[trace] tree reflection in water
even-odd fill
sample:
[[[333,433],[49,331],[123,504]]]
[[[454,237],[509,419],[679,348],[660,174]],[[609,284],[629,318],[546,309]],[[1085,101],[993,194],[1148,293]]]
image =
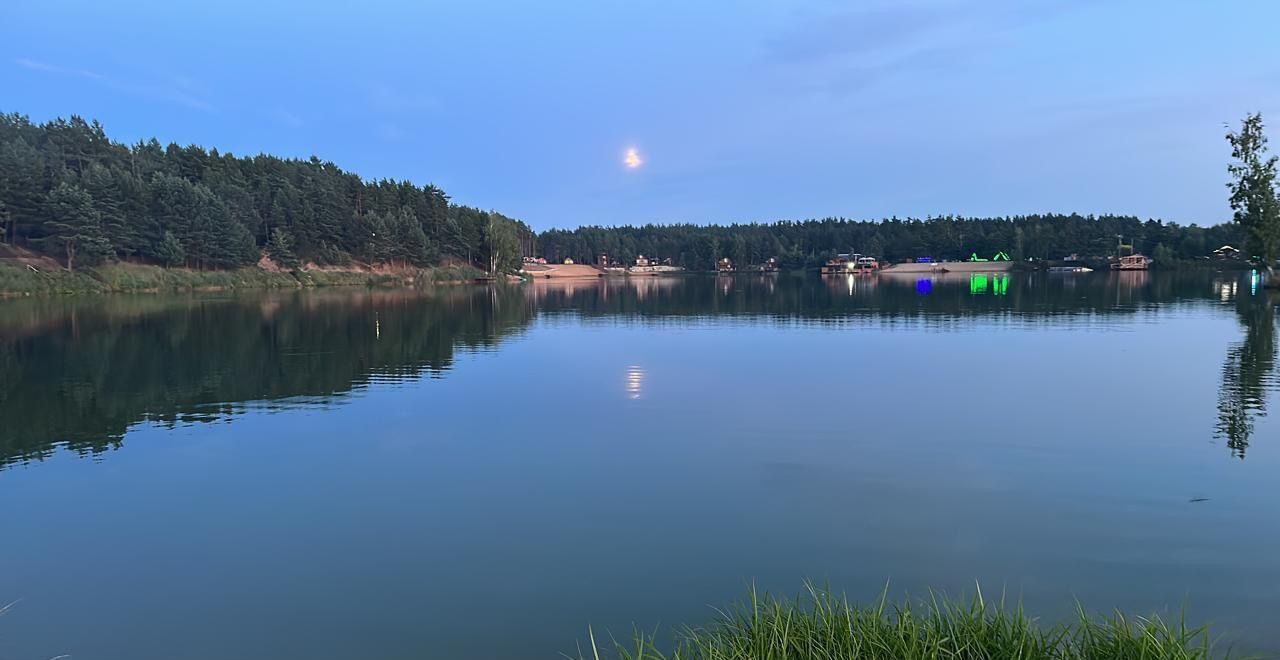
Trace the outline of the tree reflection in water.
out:
[[[1124,317],[1169,305],[1213,305],[1235,300],[1245,339],[1229,350],[1222,372],[1217,431],[1237,456],[1244,456],[1256,418],[1265,413],[1265,393],[1275,385],[1274,304],[1234,276],[1208,290],[1204,272],[1188,273],[1102,273],[1078,278],[1016,273],[977,296],[969,274],[931,276],[924,289],[917,275],[846,278],[798,274],[687,277],[595,278],[577,281],[536,281],[523,286],[461,287],[422,291],[357,289],[178,296],[135,296],[33,299],[0,303],[0,468],[49,456],[60,447],[91,455],[119,446],[134,423],[176,425],[230,419],[249,407],[286,408],[330,404],[367,385],[446,376],[458,351],[493,350],[540,319],[571,318],[579,322],[637,323],[660,327],[732,317],[733,322],[847,329],[862,325],[938,332],[973,326],[1016,329],[1053,325],[1074,328],[1127,322]],[[643,371],[628,374],[628,396],[642,397]]]
[[[1216,437],[1224,439],[1232,454],[1243,459],[1253,432],[1255,418],[1266,416],[1267,394],[1276,386],[1275,363],[1276,354],[1275,331],[1275,302],[1270,295],[1260,291],[1255,295],[1235,295],[1237,313],[1245,332],[1243,340],[1229,347],[1222,369],[1222,378],[1219,394]]]

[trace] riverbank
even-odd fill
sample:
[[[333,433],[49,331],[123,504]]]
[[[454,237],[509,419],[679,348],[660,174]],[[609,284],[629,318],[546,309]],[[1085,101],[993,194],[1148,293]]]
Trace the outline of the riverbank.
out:
[[[411,268],[367,267],[299,269],[293,271],[255,266],[229,270],[198,270],[125,263],[116,263],[69,272],[64,269],[14,260],[0,260],[0,298],[19,296],[204,290],[208,291],[340,286],[414,286],[427,284],[472,282],[483,275],[483,271],[467,266],[452,265],[430,268]]]
[[[586,648],[579,651],[579,660],[802,660],[814,658],[843,658],[867,660],[933,660],[939,658],[976,658],[1036,660],[1206,660],[1215,654],[1208,627],[1190,628],[1182,618],[1172,624],[1158,617],[1129,617],[1118,612],[1106,617],[1091,617],[1077,604],[1077,617],[1071,623],[1047,626],[1027,615],[1019,605],[984,600],[981,590],[971,600],[952,600],[936,596],[922,602],[888,602],[885,594],[869,605],[852,604],[844,598],[811,588],[804,597],[789,601],[751,592],[747,601],[720,612],[719,617],[707,627],[685,628],[676,633],[673,646],[655,642],[654,636],[639,631],[630,642],[614,641],[606,644],[591,631]]]

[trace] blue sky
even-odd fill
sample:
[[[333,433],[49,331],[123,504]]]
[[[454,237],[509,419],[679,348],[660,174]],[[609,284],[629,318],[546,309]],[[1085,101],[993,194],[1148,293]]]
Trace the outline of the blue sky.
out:
[[[1205,224],[1226,220],[1224,124],[1256,109],[1280,122],[1280,2],[978,0],[847,2],[654,1],[520,2],[375,0],[363,2],[9,0],[0,30],[0,110],[24,112],[38,121],[74,113],[101,120],[116,140],[156,137],[236,152],[322,157],[363,175],[438,183],[459,202],[504,211],[540,229],[591,224],[754,221],[839,215],[861,218],[955,213],[980,215],[1038,212],[1116,212]],[[636,147],[646,162],[633,171],[622,164],[627,147]]]

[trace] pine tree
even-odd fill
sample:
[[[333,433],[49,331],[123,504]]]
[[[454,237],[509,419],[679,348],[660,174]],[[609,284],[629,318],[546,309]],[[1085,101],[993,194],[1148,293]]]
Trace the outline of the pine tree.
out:
[[[300,265],[299,261],[292,249],[292,238],[286,230],[277,228],[272,231],[272,235],[266,249],[272,260],[291,269],[297,269]]]
[[[43,240],[49,247],[60,249],[65,256],[67,271],[73,271],[77,257],[91,262],[110,253],[110,243],[103,232],[99,215],[94,206],[92,197],[79,186],[63,182],[49,194],[46,205],[48,235]]]
[[[4,144],[0,144],[0,235],[0,240],[13,244],[19,236],[30,236],[40,223],[45,189],[42,182],[44,165],[40,153],[23,139],[18,137]]]
[[[155,257],[163,264],[169,266],[177,266],[183,264],[186,260],[186,254],[180,241],[169,231],[164,231],[160,240],[155,249]]]
[[[93,200],[94,205],[100,216],[103,231],[110,241],[114,254],[127,256],[135,251],[138,240],[134,226],[127,222],[124,211],[122,186],[115,175],[105,165],[93,164],[88,167],[82,177],[82,184]]]

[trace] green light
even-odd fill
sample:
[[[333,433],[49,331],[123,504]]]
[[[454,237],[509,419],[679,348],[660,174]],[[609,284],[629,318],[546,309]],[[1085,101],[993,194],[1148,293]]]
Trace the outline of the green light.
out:
[[[993,257],[992,261],[1010,261],[1009,256],[1004,251],[1000,251]]]
[[[985,294],[988,288],[988,277],[984,274],[972,274],[970,278],[970,291],[971,295],[976,295]]]

